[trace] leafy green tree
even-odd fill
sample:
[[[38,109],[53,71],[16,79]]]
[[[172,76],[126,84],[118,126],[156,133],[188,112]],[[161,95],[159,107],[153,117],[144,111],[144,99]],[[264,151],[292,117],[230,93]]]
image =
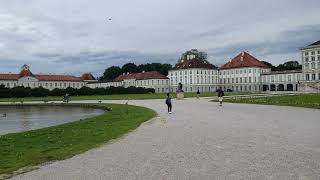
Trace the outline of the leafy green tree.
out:
[[[146,72],[149,71],[158,71],[162,74],[166,76],[168,75],[168,72],[171,68],[172,70],[172,65],[170,64],[153,63],[151,64],[147,63],[149,64],[141,64],[138,66],[138,70],[139,72],[146,71]]]
[[[89,88],[89,87],[84,86],[82,87],[78,90],[78,94],[81,95],[92,95],[94,93],[93,89]]]
[[[11,97],[11,93],[9,88],[6,88],[5,85],[1,84],[0,85],[0,98],[7,98]]]
[[[282,64],[277,65],[279,66],[274,66],[270,63],[265,61],[261,61],[265,64],[270,67],[271,67],[272,72],[273,71],[278,71],[293,70],[297,70],[302,69],[302,65],[297,61],[288,61]]]
[[[51,90],[49,94],[51,95],[49,96],[63,96],[67,93],[65,89],[62,89],[56,88],[52,90]]]
[[[99,79],[102,80],[111,80],[122,74],[122,69],[120,67],[116,66],[112,66],[108,68],[107,68],[103,74],[103,76]]]
[[[126,63],[128,64],[124,64],[121,69],[123,73],[129,73],[127,72],[131,73],[135,73],[138,72],[138,68],[137,68],[136,64],[132,63]]]
[[[49,95],[50,93],[50,91],[49,90],[42,87],[37,87],[39,88],[35,88],[31,89],[31,96],[34,97],[45,97]]]
[[[302,69],[302,65],[300,65],[298,61],[288,61],[283,64],[279,64],[277,68],[278,68],[278,71],[289,70],[295,70]]]
[[[180,63],[180,60],[187,60],[187,56],[190,55],[195,55],[195,59],[201,60],[207,62],[208,62],[207,60],[208,56],[206,52],[200,51],[199,51],[196,49],[192,49],[187,51],[182,54],[181,58],[178,63]]]
[[[13,97],[19,98],[26,97],[30,97],[31,95],[31,89],[29,87],[17,86],[11,89],[12,98]]]

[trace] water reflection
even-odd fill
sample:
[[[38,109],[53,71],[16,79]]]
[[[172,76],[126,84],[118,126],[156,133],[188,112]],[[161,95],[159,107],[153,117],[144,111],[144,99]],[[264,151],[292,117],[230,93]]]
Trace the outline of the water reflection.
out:
[[[79,107],[73,107],[51,106],[0,106],[0,134],[5,134],[15,132],[25,131],[35,129],[56,125],[74,121],[97,115],[103,113],[104,111],[100,109],[87,108]]]

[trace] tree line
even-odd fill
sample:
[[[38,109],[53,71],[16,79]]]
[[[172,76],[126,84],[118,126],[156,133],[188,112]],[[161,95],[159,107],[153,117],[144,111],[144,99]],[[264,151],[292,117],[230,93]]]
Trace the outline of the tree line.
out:
[[[116,66],[112,66],[106,69],[105,70],[103,74],[100,78],[100,80],[112,80],[124,73],[137,73],[145,71],[145,72],[152,71],[158,71],[162,74],[166,76],[168,75],[168,71],[173,68],[171,64],[151,63],[137,65],[134,63],[126,63],[128,64],[124,64],[122,67]]]
[[[122,87],[118,87],[98,88],[91,88],[84,86],[82,88],[78,89],[70,87],[63,89],[56,88],[52,90],[49,90],[42,87],[33,88],[20,86],[15,87],[11,88],[8,88],[3,85],[0,85],[0,98],[14,98],[35,97],[60,96],[64,96],[65,94],[69,94],[70,96],[91,95],[103,95],[124,94],[140,94],[155,93],[155,90],[153,88],[131,87],[126,88]]]
[[[288,61],[282,64],[280,64],[277,66],[275,66],[268,62],[264,61],[262,61],[262,62],[270,67],[271,67],[271,71],[278,71],[293,70],[300,70],[302,69],[302,65],[297,61]]]

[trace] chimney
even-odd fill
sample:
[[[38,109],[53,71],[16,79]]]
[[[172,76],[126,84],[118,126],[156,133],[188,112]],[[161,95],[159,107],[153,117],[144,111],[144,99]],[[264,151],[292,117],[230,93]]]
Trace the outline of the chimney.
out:
[[[241,62],[242,60],[243,62],[244,52],[242,52],[241,58]]]
[[[124,72],[123,75],[126,75]]]
[[[129,75],[129,72],[127,72],[127,75]]]
[[[143,70],[142,73],[145,73],[145,70]]]

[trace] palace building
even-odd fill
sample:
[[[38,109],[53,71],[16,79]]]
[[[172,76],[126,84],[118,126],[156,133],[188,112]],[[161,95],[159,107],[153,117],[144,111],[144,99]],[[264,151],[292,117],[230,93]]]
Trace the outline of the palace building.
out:
[[[183,90],[186,92],[197,92],[198,90],[202,92],[206,92],[215,91],[219,83],[218,80],[218,68],[207,61],[198,59],[195,55],[190,54],[185,56],[177,63],[173,69],[168,72],[168,77],[170,80],[170,92],[174,92],[177,90],[179,82],[183,84]]]
[[[136,87],[151,88],[155,89],[156,94],[157,93],[161,93],[168,92],[169,90],[169,78],[161,74],[160,72],[156,71],[149,71],[151,72],[131,73],[125,73],[119,76],[113,80],[111,81],[100,81],[88,83],[87,86],[91,88],[104,87],[104,88],[113,86],[116,87],[128,87],[132,86]]]
[[[80,77],[65,75],[51,75],[33,74],[27,65],[23,66],[20,74],[0,74],[0,83],[8,87],[23,86],[32,88],[41,86],[48,89],[73,87],[78,88],[85,86],[92,88],[109,87],[129,87],[131,86],[155,89],[155,93],[176,92],[180,82],[185,92],[214,92],[220,87],[227,91],[248,91],[252,92],[267,91],[297,91],[320,92],[320,40],[301,49],[301,54],[302,70],[278,71],[271,71],[271,68],[260,60],[246,52],[241,52],[225,64],[219,68],[214,65],[209,63],[206,59],[206,54],[203,52],[199,52],[195,49],[185,52],[171,71],[169,69],[168,76],[164,76],[160,72],[156,71],[136,73],[125,73],[110,81],[98,81],[89,73],[85,73]]]
[[[271,72],[271,68],[266,65],[262,62],[246,52],[242,52],[221,67],[219,75],[220,83],[224,90],[237,91],[261,91],[261,77],[262,73],[266,73]]]
[[[96,80],[91,73],[86,73],[79,77],[68,75],[34,74],[31,72],[29,66],[25,64],[26,65],[23,65],[19,74],[0,74],[0,84],[4,85],[6,87],[12,88],[18,86],[30,87],[31,88],[42,87],[51,90],[56,88],[65,89],[68,87],[76,88],[80,88],[84,86],[89,82],[91,82],[96,81]]]
[[[320,40],[318,41],[313,43],[307,46],[300,49],[301,50],[302,68],[302,76],[303,76],[302,80],[300,84],[300,87],[302,91],[316,91],[320,92]]]

